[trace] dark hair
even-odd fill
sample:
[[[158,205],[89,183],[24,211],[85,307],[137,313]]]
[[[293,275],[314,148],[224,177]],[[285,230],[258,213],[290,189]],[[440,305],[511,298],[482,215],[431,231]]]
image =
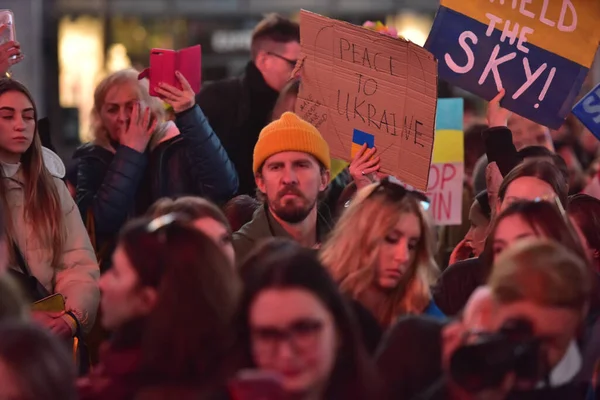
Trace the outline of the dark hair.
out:
[[[156,288],[158,300],[150,315],[144,321],[141,335],[142,363],[140,370],[141,375],[148,384],[164,381],[191,382],[201,385],[214,383],[225,373],[221,368],[223,360],[230,351],[234,341],[231,324],[238,298],[238,278],[225,256],[208,236],[181,221],[168,222],[170,215],[162,217],[165,225],[154,230],[149,228],[152,220],[142,219],[131,222],[122,232],[119,243],[123,248],[138,277],[138,284],[142,287]]]
[[[487,190],[485,190],[475,195],[475,200],[479,205],[485,217],[489,220],[490,220],[492,215],[492,211],[489,203],[489,199]]]
[[[377,390],[374,367],[368,358],[354,317],[332,278],[318,260],[315,251],[302,248],[298,244],[279,240],[269,243],[270,252],[265,251],[268,245],[259,250],[262,254],[256,257],[250,256],[246,264],[252,263],[255,267],[248,265],[242,266],[244,284],[245,288],[238,315],[238,332],[242,358],[247,366],[255,367],[252,357],[249,322],[250,309],[254,301],[261,292],[270,288],[300,288],[314,294],[333,316],[340,339],[340,345],[334,369],[330,377],[324,398],[331,399],[364,399],[377,398],[373,391]]]
[[[260,207],[261,203],[256,199],[248,195],[239,195],[227,202],[223,208],[223,211],[230,225],[233,232],[238,231],[244,225],[252,220],[255,211]]]
[[[148,216],[154,218],[171,213],[175,213],[179,215],[183,215],[190,220],[195,220],[203,218],[210,218],[220,223],[225,227],[227,231],[231,232],[231,228],[228,220],[220,209],[215,205],[209,201],[203,198],[191,196],[186,196],[175,199],[165,198],[157,200],[150,208],[147,213]]]
[[[0,361],[8,367],[23,395],[19,398],[25,400],[74,400],[78,398],[75,387],[76,373],[72,357],[68,352],[68,347],[48,331],[32,324],[10,320],[0,324]]]
[[[475,124],[466,130],[464,134],[464,151],[465,171],[471,175],[473,174],[476,164],[480,157],[485,154],[485,145],[482,136],[483,131],[487,130],[488,126],[484,124]]]
[[[600,200],[591,196],[583,194],[577,194],[569,198],[567,210],[569,215],[573,218],[586,240],[588,245],[594,252],[595,267],[600,272],[598,268],[600,264]]]
[[[298,42],[300,41],[300,32],[299,25],[295,22],[274,13],[265,16],[263,20],[258,23],[254,30],[252,35],[251,48],[252,59],[255,59],[259,51],[264,49],[263,48],[266,42],[273,42],[279,44],[285,44],[293,41]]]
[[[545,147],[541,146],[529,146],[522,149],[518,152],[518,156],[523,160],[534,158],[547,158],[551,160],[553,164],[557,167],[568,183],[569,181],[569,173],[568,168],[564,160],[561,156]]]
[[[533,177],[541,180],[550,185],[558,197],[563,207],[566,207],[568,194],[568,186],[567,181],[557,167],[553,162],[545,159],[535,158],[525,160],[525,161],[517,166],[509,173],[505,177],[498,190],[498,198],[501,202],[505,199],[506,192],[511,183],[522,177]]]
[[[587,260],[586,253],[576,233],[570,223],[557,207],[557,205],[547,201],[518,201],[508,206],[496,219],[488,236],[482,258],[484,266],[491,268],[494,262],[493,245],[497,229],[500,223],[505,219],[509,217],[518,216],[524,221],[537,233],[560,244],[569,249],[584,260]]]

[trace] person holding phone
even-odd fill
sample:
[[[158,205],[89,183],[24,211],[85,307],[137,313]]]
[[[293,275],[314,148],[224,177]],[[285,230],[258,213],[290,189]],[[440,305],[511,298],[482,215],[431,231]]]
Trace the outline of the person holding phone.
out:
[[[9,78],[2,78],[0,82],[0,160],[3,189],[0,193],[6,227],[6,239],[2,250],[10,255],[9,266],[13,275],[25,277],[21,282],[36,280],[38,289],[49,294],[61,294],[65,300],[65,312],[33,312],[34,319],[60,337],[70,338],[78,333],[88,333],[94,322],[99,302],[99,292],[98,288],[99,270],[94,252],[78,211],[64,183],[47,169],[44,162],[40,140],[37,130],[37,110],[31,94],[22,84]],[[25,292],[32,297],[33,292]]]
[[[116,72],[105,78],[95,90],[93,114],[95,139],[79,148],[74,154],[78,167],[76,197],[78,206],[90,229],[92,220],[97,250],[102,252],[103,270],[109,260],[117,233],[129,218],[145,214],[150,206],[159,198],[189,195],[204,197],[218,204],[228,201],[237,191],[238,178],[234,167],[199,106],[195,102],[194,92],[181,73],[176,74],[184,90],[165,84],[160,86],[160,93],[164,100],[173,107],[176,117],[175,123],[165,120],[164,103],[157,98],[150,96],[147,80],[138,80],[139,72],[129,69]]]
[[[0,23],[0,38],[5,38],[8,40],[0,39],[0,77],[4,77],[9,72],[10,68],[23,60],[24,56],[21,51],[20,45],[14,38],[14,30],[9,25]]]

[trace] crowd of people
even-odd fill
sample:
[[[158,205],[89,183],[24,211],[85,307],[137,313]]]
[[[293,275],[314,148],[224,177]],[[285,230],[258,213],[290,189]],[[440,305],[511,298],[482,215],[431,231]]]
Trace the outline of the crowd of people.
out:
[[[300,52],[298,24],[270,14],[254,30],[250,60],[242,76],[206,84],[196,95],[182,74],[176,74],[182,89],[161,83],[158,97],[149,96],[148,85],[133,69],[113,73],[96,85],[93,113],[93,141],[79,147],[65,172],[42,132],[35,102],[27,88],[12,77],[0,78],[0,389],[1,399],[41,400],[160,399],[304,400],[435,399],[600,399],[600,183],[597,165],[599,145],[571,119],[556,133],[502,109],[503,90],[490,103],[482,120],[465,121],[464,225],[436,228],[431,218],[427,196],[382,173],[377,149],[364,146],[349,164],[333,158],[319,130],[293,113],[302,76],[292,76]],[[0,73],[22,59],[18,43],[0,44]]]

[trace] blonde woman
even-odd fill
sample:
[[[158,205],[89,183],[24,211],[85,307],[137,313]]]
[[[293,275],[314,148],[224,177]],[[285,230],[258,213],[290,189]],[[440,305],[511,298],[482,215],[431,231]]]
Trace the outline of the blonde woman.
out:
[[[138,80],[138,72],[130,69],[116,72],[104,79],[95,89],[93,113],[95,140],[78,149],[74,157],[78,162],[77,202],[84,217],[93,214],[97,251],[113,244],[117,233],[129,217],[143,215],[158,198],[192,195],[208,198],[217,203],[225,202],[236,194],[238,183],[237,173],[231,161],[201,110],[195,103],[194,92],[181,73],[177,75],[183,90],[164,84],[157,90],[165,102],[172,106],[176,116],[175,122],[166,121],[164,105],[159,99],[149,95],[148,86],[146,80]]]
[[[99,302],[99,291],[98,287],[99,271],[92,247],[78,211],[64,183],[47,169],[44,164],[40,139],[37,130],[37,112],[32,96],[21,83],[4,77],[0,82],[0,169],[2,181],[0,188],[0,200],[2,204],[2,217],[6,230],[6,240],[2,240],[0,252],[10,255],[8,263],[9,272],[30,300],[38,300],[52,294],[62,294],[66,303],[66,312],[35,312],[33,316],[35,320],[60,337],[69,338],[81,332],[87,332],[93,326]]]
[[[427,198],[420,193],[409,191],[385,177],[381,182],[369,186],[361,190],[344,213],[322,250],[321,259],[340,286],[341,290],[359,302],[373,314],[383,328],[388,328],[399,317],[406,314],[427,314],[444,317],[432,300],[430,289],[438,274],[438,268],[434,260],[435,247],[433,230],[423,207],[428,207]]]

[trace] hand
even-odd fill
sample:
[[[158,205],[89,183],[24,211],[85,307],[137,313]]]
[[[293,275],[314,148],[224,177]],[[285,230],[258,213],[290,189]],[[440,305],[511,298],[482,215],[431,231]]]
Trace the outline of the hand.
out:
[[[58,312],[51,312],[33,311],[32,316],[33,320],[42,326],[48,329],[57,336],[64,338],[72,338],[72,329],[63,317],[66,313],[64,311]]]
[[[506,127],[508,124],[508,120],[512,113],[509,111],[501,107],[500,103],[503,98],[505,94],[505,89],[502,89],[494,99],[489,102],[487,112],[487,123],[490,128],[495,127]]]
[[[357,187],[357,191],[373,183],[377,179],[372,175],[380,170],[380,157],[374,157],[377,151],[377,148],[368,149],[367,145],[363,144],[361,150],[356,154],[349,167],[349,171]]]
[[[176,114],[183,112],[191,108],[195,105],[195,93],[186,79],[178,70],[176,76],[181,85],[184,90],[180,90],[175,87],[165,83],[160,83],[158,88],[156,90],[163,98],[166,102],[172,106]]]
[[[4,76],[9,70],[12,66],[22,61],[24,57],[21,51],[19,42],[14,41],[9,41],[0,45],[0,76]],[[0,25],[0,35],[9,27],[6,25]],[[15,59],[11,57],[16,56]]]
[[[146,107],[142,115],[140,113],[141,105],[137,102],[133,107],[133,108],[128,127],[121,137],[120,141],[122,145],[129,147],[141,153],[144,152],[156,127],[157,123],[156,118],[152,118],[150,108]]]
[[[453,265],[459,261],[465,260],[469,258],[473,252],[473,248],[472,247],[467,239],[463,239],[454,249],[451,254],[449,261],[449,265]]]

